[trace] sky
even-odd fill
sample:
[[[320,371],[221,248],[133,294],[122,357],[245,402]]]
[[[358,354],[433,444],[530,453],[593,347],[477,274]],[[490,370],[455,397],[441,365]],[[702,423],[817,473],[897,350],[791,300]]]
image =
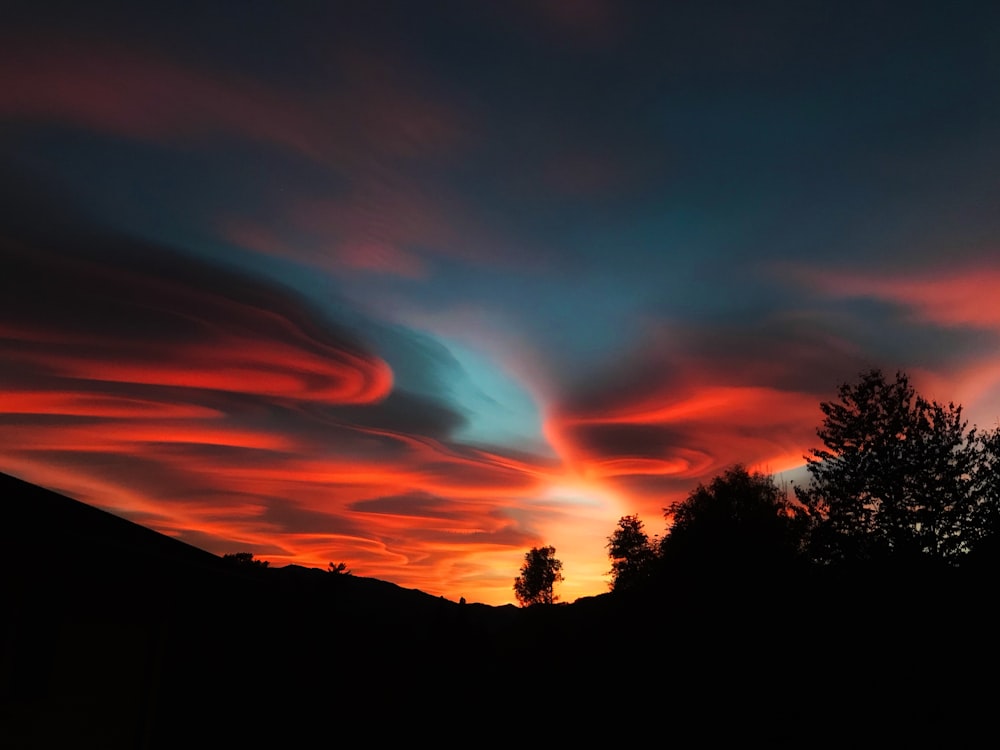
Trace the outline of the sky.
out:
[[[7,3],[0,44],[0,470],[78,498],[215,553],[250,551],[273,565],[347,563],[351,571],[454,599],[505,604],[527,549],[552,544],[564,565],[563,602],[608,591],[607,539],[621,516],[638,513],[651,534],[665,531],[664,509],[736,462],[796,482],[822,420],[819,404],[865,369],[904,370],[925,397],[962,404],[970,423],[993,429],[1000,419],[1000,4],[846,2],[666,3],[593,0],[244,2],[196,3]]]

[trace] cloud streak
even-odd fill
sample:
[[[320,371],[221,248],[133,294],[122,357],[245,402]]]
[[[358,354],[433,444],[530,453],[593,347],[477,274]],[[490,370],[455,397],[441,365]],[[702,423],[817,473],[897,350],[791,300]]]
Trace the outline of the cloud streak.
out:
[[[996,293],[1000,280],[1000,265],[991,264],[982,267],[915,270],[908,273],[887,275],[828,272],[804,274],[807,282],[829,296],[843,298],[869,298],[894,304],[910,311],[916,320],[945,327],[968,327],[1000,331],[1000,300]]]

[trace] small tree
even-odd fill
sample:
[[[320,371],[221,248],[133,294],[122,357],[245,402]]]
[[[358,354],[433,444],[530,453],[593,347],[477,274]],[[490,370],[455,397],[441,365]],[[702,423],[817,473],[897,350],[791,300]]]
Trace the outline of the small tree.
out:
[[[328,572],[334,575],[351,575],[351,570],[349,570],[345,562],[336,563],[330,562],[328,566]]]
[[[608,539],[608,549],[612,564],[610,588],[614,591],[622,591],[638,587],[650,576],[652,564],[655,558],[654,546],[650,542],[642,521],[634,514],[620,518],[616,529]]]
[[[557,598],[553,592],[554,584],[563,580],[562,571],[562,562],[554,557],[555,549],[552,545],[533,549],[526,553],[520,574],[514,581],[514,590],[518,601],[523,608],[535,604],[552,604]]]

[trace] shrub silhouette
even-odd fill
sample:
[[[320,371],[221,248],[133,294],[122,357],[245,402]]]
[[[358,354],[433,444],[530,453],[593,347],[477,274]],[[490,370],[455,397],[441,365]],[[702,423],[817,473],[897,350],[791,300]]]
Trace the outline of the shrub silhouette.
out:
[[[758,472],[749,472],[745,466],[737,464],[715,478],[707,485],[701,484],[683,501],[664,512],[673,522],[662,544],[662,555],[667,563],[682,563],[696,565],[702,573],[745,570],[789,562],[799,554],[807,527],[807,518],[803,510],[793,505],[771,477]]]
[[[269,562],[265,560],[255,559],[253,553],[249,552],[237,552],[224,554],[222,559],[231,564],[259,570],[265,569],[269,566]]]

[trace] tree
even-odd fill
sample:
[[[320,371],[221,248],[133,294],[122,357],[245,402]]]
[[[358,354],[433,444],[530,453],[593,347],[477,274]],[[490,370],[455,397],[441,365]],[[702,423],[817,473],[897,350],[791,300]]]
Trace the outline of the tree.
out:
[[[878,559],[887,556],[955,561],[988,533],[990,515],[996,513],[997,437],[968,428],[960,406],[929,401],[918,395],[905,374],[897,371],[894,381],[887,380],[879,369],[862,373],[858,382],[839,386],[837,400],[820,404],[825,419],[817,432],[825,447],[811,451],[806,460],[810,478],[809,487],[797,489],[797,495],[817,523],[810,550],[817,559],[825,561]]]
[[[554,584],[563,580],[562,572],[563,563],[554,557],[555,549],[552,545],[533,549],[526,553],[520,574],[515,580],[514,589],[518,602],[524,607],[536,604],[552,604],[557,598],[553,592]]]
[[[636,514],[621,517],[615,530],[608,539],[609,556],[612,560],[611,581],[610,588],[614,591],[622,591],[637,588],[648,579],[655,556],[655,549],[645,531],[643,523]]]
[[[683,501],[664,511],[672,524],[662,544],[662,553],[667,563],[695,563],[704,573],[714,569],[731,572],[790,561],[799,555],[808,523],[805,511],[790,502],[771,476],[749,471],[744,465],[737,464],[717,476],[707,485],[701,484]]]

